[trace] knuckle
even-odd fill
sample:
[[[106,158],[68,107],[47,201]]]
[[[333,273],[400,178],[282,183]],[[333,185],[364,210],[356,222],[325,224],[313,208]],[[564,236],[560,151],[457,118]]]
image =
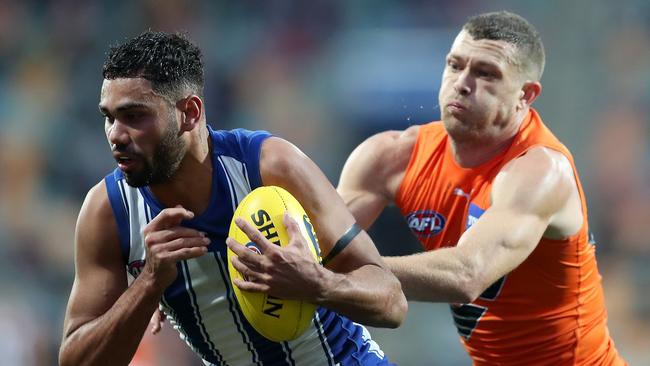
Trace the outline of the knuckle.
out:
[[[152,247],[155,243],[155,241],[154,239],[150,233],[146,233],[144,237],[144,241],[146,246],[148,247]]]
[[[252,231],[249,236],[249,237],[252,241],[259,242],[264,240],[266,238],[258,231]]]

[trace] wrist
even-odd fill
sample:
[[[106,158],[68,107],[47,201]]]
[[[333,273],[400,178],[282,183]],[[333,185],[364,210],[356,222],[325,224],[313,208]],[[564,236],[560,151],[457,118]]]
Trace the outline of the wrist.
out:
[[[161,297],[168,286],[169,285],[161,283],[160,279],[152,273],[145,270],[133,281],[132,286],[137,287],[142,294],[146,296],[150,296],[157,299],[158,302]]]
[[[342,281],[344,277],[344,275],[332,271],[326,268],[321,266],[318,279],[319,280],[315,281],[314,287],[316,290],[315,296],[314,303],[322,305],[325,305],[330,302],[334,296],[336,290]]]

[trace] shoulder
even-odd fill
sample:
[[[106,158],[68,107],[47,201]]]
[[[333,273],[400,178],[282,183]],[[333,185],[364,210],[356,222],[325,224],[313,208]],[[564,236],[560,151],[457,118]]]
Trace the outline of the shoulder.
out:
[[[75,237],[77,256],[81,253],[87,253],[91,250],[96,253],[109,251],[115,254],[115,250],[119,250],[119,242],[117,225],[108,195],[105,182],[102,180],[90,189],[86,196],[81,208],[77,222],[75,233]],[[102,245],[109,242],[113,244],[109,246]]]
[[[241,128],[229,130],[215,130],[208,127],[212,141],[214,142],[214,150],[217,154],[237,157],[241,156],[244,157],[251,152],[258,150],[263,141],[272,135],[268,131],[260,130],[249,130]]]
[[[413,126],[405,130],[397,131],[394,130],[381,132],[370,137],[360,144],[351,154],[350,159],[357,159],[362,161],[371,169],[385,177],[404,170],[408,164],[412,152],[416,142],[420,126]]]
[[[80,216],[91,218],[99,217],[99,218],[111,216],[113,215],[110,205],[106,184],[104,179],[93,186],[88,192],[85,198],[81,209]]]
[[[531,180],[536,181],[542,178],[553,178],[557,179],[561,182],[568,179],[573,181],[573,168],[571,163],[567,157],[561,152],[544,146],[538,146],[532,148],[525,153],[506,164],[499,174],[518,173],[519,178],[527,178]]]
[[[399,131],[386,131],[373,135],[361,143],[349,156],[342,170],[339,182],[338,189],[341,194],[349,195],[353,192],[371,192],[384,198],[388,201],[392,201],[407,167],[420,130],[421,126],[414,126],[405,130]]]
[[[303,163],[311,161],[307,155],[303,153],[300,149],[290,142],[279,137],[269,136],[269,138],[265,139],[261,146],[260,159],[260,169],[269,172],[285,172],[289,173]]]
[[[552,215],[564,206],[570,195],[576,188],[576,184],[572,164],[563,153],[546,147],[533,147],[524,154],[505,165],[495,179],[493,186],[493,201],[511,204],[524,210],[531,209],[535,210],[542,215]]]

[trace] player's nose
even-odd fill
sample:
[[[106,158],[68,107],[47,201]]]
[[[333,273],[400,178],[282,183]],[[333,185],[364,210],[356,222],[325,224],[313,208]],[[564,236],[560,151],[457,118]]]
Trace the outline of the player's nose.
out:
[[[111,125],[107,126],[106,132],[108,140],[111,146],[124,146],[129,144],[130,138],[128,132],[128,128],[116,118]]]
[[[453,84],[453,86],[456,92],[460,95],[468,95],[470,94],[472,89],[471,88],[470,83],[469,74],[465,69],[463,72],[459,73],[456,79]]]

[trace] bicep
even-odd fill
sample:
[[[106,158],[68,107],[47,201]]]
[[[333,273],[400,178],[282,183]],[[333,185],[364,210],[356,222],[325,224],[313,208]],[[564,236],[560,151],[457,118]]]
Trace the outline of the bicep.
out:
[[[489,285],[518,266],[532,253],[547,229],[553,217],[565,207],[574,184],[572,170],[568,169],[563,158],[545,149],[535,149],[510,163],[499,174],[493,183],[491,200],[492,204],[474,225],[464,233],[458,244],[459,250],[463,250],[471,258],[478,271],[477,278],[485,278],[485,282]]]
[[[463,257],[468,259],[473,269],[474,277],[480,280],[480,292],[500,278],[520,265],[534,250],[549,222],[535,214],[517,212],[517,211],[505,208],[494,207],[487,210],[474,225],[463,234],[458,244],[457,249],[463,252]]]
[[[343,167],[337,188],[339,194],[360,225],[366,229],[371,226],[384,209],[392,200],[394,193],[389,187],[391,179],[400,168],[400,164],[396,164],[396,160],[401,160],[393,150],[398,145],[396,141],[400,133],[396,131],[386,131],[369,138],[357,147],[349,156]]]
[[[64,329],[65,336],[69,335],[83,325],[101,316],[111,307],[127,287],[127,281],[125,267],[122,259],[117,236],[117,227],[107,198],[105,189],[102,183],[92,189],[85,201],[80,212],[75,233],[75,277],[67,307]]]
[[[271,138],[264,142],[260,167],[262,178],[264,184],[281,186],[294,195],[305,209],[314,225],[319,241],[323,255],[327,255],[337,240],[355,223],[355,219],[348,209],[343,201],[329,181],[313,161],[288,142],[277,138]],[[351,270],[365,264],[381,262],[378,252],[366,234],[362,233],[355,238],[348,247],[330,263],[340,271]]]

